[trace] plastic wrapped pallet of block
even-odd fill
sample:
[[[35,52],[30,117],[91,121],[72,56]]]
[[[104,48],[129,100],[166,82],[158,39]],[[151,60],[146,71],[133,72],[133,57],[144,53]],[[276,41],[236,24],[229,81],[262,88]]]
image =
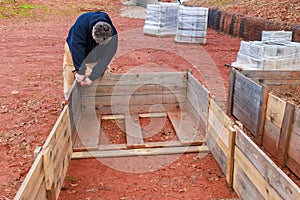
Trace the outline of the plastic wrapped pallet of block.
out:
[[[177,26],[177,20],[179,4],[177,3],[160,3],[158,4],[148,4],[146,8],[146,17],[145,24],[143,28],[143,33],[147,35],[159,36],[160,37],[169,36],[173,36],[176,34]]]
[[[291,42],[292,40],[292,31],[262,31],[262,41],[263,43],[267,43],[275,41],[287,41]]]
[[[178,18],[178,24],[175,38],[175,42],[184,43],[193,43],[206,44],[207,27],[208,17],[208,13],[209,9],[208,8],[200,7],[195,7],[181,6],[179,7]]]
[[[248,69],[264,69],[268,70],[275,69],[296,70],[300,69],[300,44],[295,42],[283,41],[272,41],[274,42],[265,43],[261,41],[252,41],[248,42],[244,41],[241,41],[240,48],[238,53],[236,62],[232,64],[238,66]]]

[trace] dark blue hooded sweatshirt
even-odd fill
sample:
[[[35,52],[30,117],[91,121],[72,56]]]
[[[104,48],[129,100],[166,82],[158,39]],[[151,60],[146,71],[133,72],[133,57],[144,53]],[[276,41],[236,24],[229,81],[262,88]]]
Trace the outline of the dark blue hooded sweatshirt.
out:
[[[112,59],[116,52],[118,43],[118,39],[117,32],[109,16],[104,12],[88,12],[79,16],[74,24],[71,28],[69,32],[68,36],[66,40],[69,46],[73,61],[75,69],[79,74],[84,75],[86,70],[86,66],[85,63],[92,63],[97,62],[97,65],[93,68],[92,72],[89,76],[89,79],[93,81],[103,75],[108,65]],[[92,36],[92,30],[94,25],[100,21],[106,22],[110,24],[113,30],[113,36],[111,40],[108,44],[104,45],[98,45],[95,41]]]

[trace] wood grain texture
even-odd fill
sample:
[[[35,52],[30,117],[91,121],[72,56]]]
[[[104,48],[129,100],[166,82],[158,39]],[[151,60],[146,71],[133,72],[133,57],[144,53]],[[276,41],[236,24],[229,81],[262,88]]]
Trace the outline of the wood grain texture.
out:
[[[235,127],[237,131],[236,140],[236,145],[257,170],[262,178],[267,181],[267,182],[277,193],[281,195],[281,198],[286,199],[295,199],[295,200],[300,198],[300,188],[277,166],[243,131],[236,126]]]

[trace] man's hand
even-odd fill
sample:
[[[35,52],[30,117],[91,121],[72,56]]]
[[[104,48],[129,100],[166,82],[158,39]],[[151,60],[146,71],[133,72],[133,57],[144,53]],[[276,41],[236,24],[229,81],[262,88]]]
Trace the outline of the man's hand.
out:
[[[85,77],[84,75],[81,75],[77,73],[76,72],[75,77],[76,81],[79,82],[83,81]]]
[[[80,82],[81,86],[89,86],[94,82],[92,81],[88,78],[84,79],[84,80]]]

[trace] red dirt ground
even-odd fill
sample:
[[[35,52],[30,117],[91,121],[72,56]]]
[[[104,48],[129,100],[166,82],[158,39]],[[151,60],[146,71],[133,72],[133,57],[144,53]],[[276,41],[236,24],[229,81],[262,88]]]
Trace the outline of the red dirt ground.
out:
[[[0,134],[0,158],[1,162],[0,177],[0,198],[7,199],[13,198],[25,177],[34,159],[33,152],[37,146],[42,146],[61,111],[61,102],[63,98],[62,67],[64,42],[69,28],[80,13],[78,10],[86,10],[98,8],[102,8],[109,13],[119,32],[124,33],[134,29],[142,29],[145,20],[123,17],[119,17],[121,2],[113,0],[103,2],[86,0],[82,1],[51,1],[36,0],[32,1],[23,1],[40,6],[34,12],[33,16],[0,18],[1,52],[0,67],[0,117],[1,121]],[[197,154],[188,154],[180,156],[174,163],[169,163],[166,167],[156,171],[145,173],[125,173],[110,168],[94,159],[86,160],[72,160],[60,199],[99,199],[99,195],[103,199],[208,199],[231,198],[236,197],[235,193],[226,186],[226,180],[210,153],[204,156]],[[194,54],[180,51],[183,47],[194,51],[195,45],[183,45],[175,46],[171,52],[164,49],[148,49],[147,45],[160,45],[162,41],[173,45],[171,38],[153,38],[145,40],[144,49],[132,49],[130,45],[121,47],[126,48],[128,52],[116,59],[112,65],[114,73],[125,72],[138,65],[150,64],[154,71],[164,70],[157,66],[161,66],[178,71],[208,65],[207,69],[195,70],[195,76],[205,85],[213,87],[212,83],[220,84],[216,78],[220,74],[220,79],[226,90],[228,81],[228,69],[223,67],[224,63],[230,63],[235,60],[240,40],[208,30],[207,45],[201,46],[208,54],[203,56],[198,54],[196,49]],[[216,65],[219,74],[206,74],[205,70],[210,71],[206,55],[209,55]],[[186,60],[193,54],[195,61]],[[151,156],[137,159],[152,160]],[[213,94],[218,96],[218,90],[212,90]],[[195,62],[202,66],[193,66]],[[124,159],[116,162],[124,163]],[[179,53],[174,53],[176,49]]]

